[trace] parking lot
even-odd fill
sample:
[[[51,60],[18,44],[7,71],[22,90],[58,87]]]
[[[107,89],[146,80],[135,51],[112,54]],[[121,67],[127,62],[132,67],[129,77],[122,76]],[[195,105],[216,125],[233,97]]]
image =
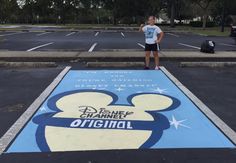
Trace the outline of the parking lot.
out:
[[[236,163],[236,30],[236,1],[190,0],[149,0],[141,1],[95,0],[85,1],[63,0],[59,1],[55,0],[45,1],[36,0],[28,1],[24,0],[8,1],[3,0],[0,4],[0,163]]]
[[[0,32],[0,50],[3,51],[87,51],[91,52],[96,51],[142,51],[144,47],[144,34],[136,32],[106,31],[94,31],[74,31],[38,32]],[[165,37],[161,45],[161,50],[193,50],[199,51],[201,44],[204,40],[212,40],[216,42],[216,51],[236,51],[236,45],[233,39],[229,37],[215,37],[199,35],[188,33],[182,33],[166,32]]]
[[[17,162],[47,162],[82,162],[86,163],[135,162],[186,162],[195,163],[202,162],[217,163],[226,162],[233,163],[236,157],[236,149],[224,145],[214,147],[215,143],[221,143],[221,141],[213,141],[213,147],[211,144],[212,136],[207,136],[203,129],[209,123],[213,122],[213,127],[218,128],[214,120],[206,117],[207,123],[201,118],[195,118],[200,121],[195,129],[191,126],[194,118],[190,116],[175,119],[174,112],[169,115],[172,131],[177,132],[178,127],[183,130],[178,130],[181,135],[183,131],[189,131],[199,133],[199,136],[179,136],[180,140],[171,142],[164,140],[166,133],[163,137],[164,146],[170,144],[172,148],[158,146],[152,149],[126,150],[101,150],[89,151],[83,150],[73,152],[69,150],[63,150],[59,152],[40,152],[34,153],[34,146],[29,145],[27,151],[22,154],[23,148],[27,148],[27,143],[23,145],[17,145],[17,143],[26,142],[30,142],[30,137],[34,139],[34,134],[28,137],[27,128],[28,124],[19,128],[20,131],[7,147],[3,154],[0,155],[0,162],[8,162],[12,163]],[[43,52],[57,54],[60,52],[86,52],[86,57],[91,51],[92,56],[96,56],[96,52],[104,54],[105,50],[110,55],[115,54],[109,52],[118,51],[125,55],[133,53],[142,53],[144,46],[144,34],[132,31],[111,31],[107,30],[95,31],[96,30],[73,31],[45,30],[43,27],[42,31],[37,30],[17,32],[0,32],[0,51],[19,54],[19,57],[22,53],[30,55],[36,52]],[[87,66],[86,61],[80,61],[78,57],[78,60],[73,60],[74,63],[65,61],[61,62],[55,61],[58,67],[50,68],[9,68],[11,67],[0,68],[1,87],[0,88],[0,137],[4,136],[14,124],[23,114],[33,102],[50,84],[66,66],[72,66],[71,70],[79,74],[83,70],[93,70],[100,71],[102,67],[91,68]],[[236,113],[234,107],[236,93],[231,89],[235,87],[235,67],[227,68],[202,68],[204,67],[180,68],[180,61],[170,61],[166,60],[161,62],[162,67],[163,66],[194,94],[214,113],[234,131],[236,130],[236,123],[234,119]],[[165,32],[165,37],[161,45],[164,56],[167,52],[182,53],[195,53],[200,50],[201,43],[205,40],[212,40],[216,42],[216,48],[217,54],[222,54],[230,50],[233,56],[236,49],[236,45],[233,39],[229,37],[220,37],[206,36],[188,33],[170,32]],[[131,68],[126,67],[120,68],[108,67],[104,68],[111,71],[120,69],[124,70],[142,70],[144,67],[134,66]],[[198,113],[190,113],[191,107],[186,107],[180,115],[188,114],[196,116]],[[192,146],[187,147],[182,145],[187,142],[187,138],[194,139]],[[78,90],[82,88],[84,77],[79,80]],[[125,90],[120,87],[114,90],[119,93]],[[217,132],[212,129],[211,135],[218,137]],[[73,85],[73,83],[65,86],[61,86],[63,89]],[[40,112],[46,111],[41,108],[35,108]],[[196,143],[200,137],[203,144]],[[175,129],[174,123],[181,123]],[[23,134],[23,141],[17,137],[21,137],[21,131]],[[180,146],[172,146],[180,141]],[[117,59],[112,61],[117,61],[121,56],[117,55]],[[166,91],[158,88],[157,91]],[[90,78],[96,78],[94,74]],[[103,77],[103,74],[96,77]],[[127,60],[122,58],[122,62]],[[225,132],[220,133],[225,136]],[[68,145],[68,139],[66,143],[62,143]],[[200,127],[201,122],[204,126]],[[151,66],[155,67],[153,62]],[[170,134],[171,139],[174,136]]]

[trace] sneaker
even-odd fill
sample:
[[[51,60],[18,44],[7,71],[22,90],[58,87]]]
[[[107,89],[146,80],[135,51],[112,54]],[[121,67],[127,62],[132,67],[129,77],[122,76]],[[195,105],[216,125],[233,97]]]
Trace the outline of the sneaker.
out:
[[[155,70],[160,70],[159,66],[157,66],[156,65]]]
[[[144,70],[149,70],[150,68],[149,67],[145,67]]]

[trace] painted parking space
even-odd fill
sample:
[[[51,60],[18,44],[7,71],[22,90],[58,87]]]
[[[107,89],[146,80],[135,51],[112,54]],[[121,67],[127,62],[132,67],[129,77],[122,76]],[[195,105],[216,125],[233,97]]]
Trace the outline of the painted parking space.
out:
[[[38,110],[28,123],[19,134],[11,145],[5,153],[31,152],[42,152],[73,151],[125,149],[158,149],[181,148],[235,148],[234,144],[202,113],[199,109],[166,75],[163,71],[112,71],[102,70],[100,71],[70,71]]]

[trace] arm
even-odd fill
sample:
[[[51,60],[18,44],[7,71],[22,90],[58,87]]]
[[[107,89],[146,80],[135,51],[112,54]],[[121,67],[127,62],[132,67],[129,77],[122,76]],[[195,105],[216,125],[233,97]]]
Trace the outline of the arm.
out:
[[[144,24],[141,24],[139,30],[139,32],[145,32],[143,30]]]
[[[156,43],[160,44],[164,36],[164,32],[162,32],[159,34],[158,41],[157,39]]]

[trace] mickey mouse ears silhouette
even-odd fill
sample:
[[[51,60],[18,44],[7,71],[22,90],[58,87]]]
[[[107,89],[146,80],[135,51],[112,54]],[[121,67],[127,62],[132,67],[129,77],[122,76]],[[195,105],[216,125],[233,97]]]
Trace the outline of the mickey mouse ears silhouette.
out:
[[[97,107],[102,107],[115,105],[119,105],[120,104],[116,104],[118,100],[118,96],[108,91],[94,90],[77,90],[73,91],[65,92],[52,97],[48,102],[48,107],[53,110],[60,112],[67,112],[75,110],[78,106],[85,106],[87,105]],[[141,94],[136,94],[130,95],[127,99],[128,104],[123,104],[120,106],[132,106],[138,109],[145,111],[166,111],[171,110],[176,108],[180,105],[180,101],[177,99],[173,97],[165,95],[160,94],[148,93],[139,93]]]

